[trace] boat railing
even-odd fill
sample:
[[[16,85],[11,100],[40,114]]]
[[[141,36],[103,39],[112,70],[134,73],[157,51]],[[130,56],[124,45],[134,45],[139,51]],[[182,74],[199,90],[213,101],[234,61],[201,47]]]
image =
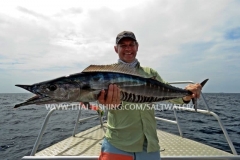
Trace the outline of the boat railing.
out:
[[[211,111],[205,98],[202,92],[201,93],[201,97],[204,103],[204,105],[206,108],[206,110],[197,109],[197,111],[194,110],[196,109],[191,108],[178,106],[174,105],[173,110],[176,121],[163,118],[155,117],[156,120],[159,120],[170,123],[175,124],[177,125],[180,136],[183,137],[182,131],[180,126],[180,122],[179,122],[177,114],[177,110],[193,112],[196,112],[202,114],[210,115],[214,117],[217,120],[220,127],[224,134],[226,140],[231,150],[234,155],[238,155],[234,146],[230,138],[226,129],[221,121],[220,117],[215,113]],[[168,83],[170,84],[194,84],[194,82],[192,81],[175,81],[173,82]]]
[[[162,159],[160,160],[239,160],[239,156],[230,156],[232,157],[226,156],[205,156],[201,157],[197,156],[165,156],[160,158]],[[26,156],[21,159],[23,160],[98,160],[99,158],[99,156]]]
[[[192,112],[196,112],[198,113],[211,115],[217,119],[220,126],[229,145],[233,154],[236,155],[237,155],[237,153],[227,132],[218,115],[210,110],[208,105],[205,99],[203,94],[201,92],[201,96],[205,105],[206,109],[206,110],[197,109],[197,111],[193,110],[195,109],[190,108],[175,106],[174,107],[174,115],[176,120],[175,121],[158,117],[154,117],[157,119],[155,120],[159,120],[167,122],[174,124],[176,124],[178,128],[180,136],[183,137],[182,131],[180,125],[178,118],[177,112],[176,111],[176,107],[179,109]],[[48,121],[52,114],[55,110],[61,110],[61,108],[54,108],[50,110],[46,116],[41,128],[40,132],[39,132],[38,136],[31,153],[30,156],[34,156],[38,148],[41,141],[43,135],[47,126]],[[103,117],[102,117],[100,112],[99,111],[97,115],[84,118],[81,119],[80,120],[82,107],[80,107],[79,112],[77,116],[76,122],[74,128],[72,136],[74,137],[77,131],[78,124],[81,122],[82,122],[86,121],[90,119],[97,118],[97,116],[100,120],[100,123],[104,132],[105,132],[105,130],[103,126]],[[180,84],[195,83],[191,81],[178,81],[169,83],[170,84]],[[73,107],[72,105],[70,106],[69,104],[69,107]]]
[[[59,110],[61,110],[60,106],[59,108],[54,107],[54,108],[50,110],[46,116],[39,133],[37,139],[31,152],[30,156],[34,156],[38,148],[41,141],[43,135],[47,126],[49,119],[54,111]],[[99,111],[97,115],[84,118],[80,119],[81,115],[81,112],[83,107],[79,107],[79,106],[79,104],[75,105],[80,108],[79,109],[78,115],[76,121],[73,132],[72,136],[75,137],[76,132],[78,124],[85,121],[90,120],[88,119],[98,118],[100,119],[100,123],[104,132],[105,132],[105,130],[103,126],[103,117],[102,117],[100,112]],[[73,109],[74,105],[67,105],[67,107],[72,107]],[[66,109],[65,107],[64,109]]]

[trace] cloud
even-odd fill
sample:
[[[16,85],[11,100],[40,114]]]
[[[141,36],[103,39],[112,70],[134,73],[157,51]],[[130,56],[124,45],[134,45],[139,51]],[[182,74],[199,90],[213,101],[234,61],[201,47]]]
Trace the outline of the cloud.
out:
[[[168,81],[190,79],[198,82],[204,78],[211,78],[218,84],[226,84],[226,75],[229,79],[230,83],[236,83],[235,79],[239,80],[239,74],[236,70],[240,69],[238,64],[239,58],[239,30],[240,22],[238,19],[240,15],[239,8],[239,2],[230,0],[218,0],[206,1],[198,0],[194,1],[186,0],[179,1],[155,0],[140,3],[116,10],[107,5],[87,9],[82,6],[65,6],[61,3],[61,8],[53,8],[54,12],[45,12],[23,5],[17,5],[18,16],[9,15],[0,13],[0,71],[9,73],[8,79],[15,79],[16,75],[22,75],[27,76],[21,79],[32,82],[49,77],[59,76],[80,71],[91,64],[106,64],[115,63],[118,57],[113,48],[116,35],[123,30],[130,30],[135,33],[140,45],[137,59],[138,58],[142,65],[151,67],[157,70],[164,79]],[[35,78],[25,73],[38,74]],[[227,86],[222,86],[217,90],[227,89]],[[232,89],[236,92],[238,89]]]
[[[60,12],[60,13],[55,14],[56,17],[71,16],[75,16],[79,14],[82,14],[83,13],[83,9],[79,7],[73,7],[66,9],[62,9]]]
[[[9,68],[1,61],[17,62],[21,63],[19,65],[11,66],[11,69],[21,69],[36,68],[40,69],[49,68],[56,66],[62,66],[71,65],[70,61],[75,62],[75,56],[78,56],[72,48],[67,46],[59,45],[54,42],[57,39],[62,36],[58,34],[58,31],[62,31],[62,28],[57,25],[59,22],[54,20],[50,20],[47,22],[35,23],[31,20],[26,19],[24,20],[18,19],[11,17],[2,17],[1,15],[0,20],[6,22],[0,25],[1,32],[0,37],[0,46],[1,48],[0,55],[5,57],[0,60],[1,66],[3,68]]]
[[[66,14],[80,14],[84,11],[83,10],[82,8],[76,8],[72,7],[72,8],[62,10],[63,13]]]
[[[31,15],[37,18],[41,18],[42,19],[47,20],[50,19],[46,16],[42,14],[40,14],[31,10],[25,8],[20,6],[18,6],[17,9],[18,10],[21,12]]]

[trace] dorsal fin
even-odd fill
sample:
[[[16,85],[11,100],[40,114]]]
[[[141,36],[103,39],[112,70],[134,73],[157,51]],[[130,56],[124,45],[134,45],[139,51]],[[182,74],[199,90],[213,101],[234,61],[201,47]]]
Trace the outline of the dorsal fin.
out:
[[[91,65],[84,69],[82,72],[110,72],[118,73],[129,74],[141,77],[144,77],[138,73],[136,69],[137,68],[128,67],[130,66],[125,64],[121,64],[115,63],[117,64],[105,65]]]

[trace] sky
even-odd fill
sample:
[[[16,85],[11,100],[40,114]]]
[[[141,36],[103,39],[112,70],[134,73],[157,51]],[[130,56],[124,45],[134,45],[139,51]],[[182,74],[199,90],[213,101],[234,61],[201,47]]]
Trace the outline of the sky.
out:
[[[147,66],[156,70],[164,80],[169,82],[176,81],[187,81],[200,82],[209,77],[209,81],[203,89],[203,92],[212,93],[224,92],[229,93],[240,93],[240,1],[236,0],[149,0],[141,0],[135,1],[123,0],[119,1],[111,0],[44,0],[39,1],[27,0],[9,0],[7,1],[0,1],[0,93],[27,93],[23,89],[16,87],[15,84],[32,84],[66,75],[80,72],[85,68],[91,64],[111,64],[117,62],[118,57],[113,48],[117,34],[125,30],[134,32],[139,43],[139,49],[137,57],[142,66]]]

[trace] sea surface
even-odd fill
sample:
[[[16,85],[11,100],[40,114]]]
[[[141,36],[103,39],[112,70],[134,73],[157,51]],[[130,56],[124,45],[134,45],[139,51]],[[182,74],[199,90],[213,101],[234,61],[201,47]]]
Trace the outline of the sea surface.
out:
[[[24,156],[30,155],[32,149],[46,115],[48,111],[45,106],[30,105],[14,109],[14,105],[24,101],[32,96],[32,94],[26,94],[21,93],[17,94],[0,94],[0,160],[16,160],[20,159]],[[232,152],[226,141],[217,121],[214,117],[193,112],[177,111],[184,137],[189,138],[214,147],[230,152]],[[212,111],[218,114],[227,130],[230,137],[239,155],[240,153],[240,94],[222,93],[205,93],[204,96],[208,103],[211,110]],[[51,117],[38,150],[39,151],[72,135],[74,125],[77,117],[78,111],[74,110],[60,110],[54,112]],[[178,131],[177,126],[166,122],[158,121],[158,128],[178,135]],[[95,125],[99,124],[99,120],[96,118],[83,123],[79,126],[78,131],[85,130]],[[169,119],[174,120],[174,115],[172,110],[165,110],[163,111],[156,111],[156,116]],[[96,111],[86,110],[82,112],[82,118],[94,115],[96,115]],[[203,103],[200,99],[199,104],[199,108],[204,109]]]

